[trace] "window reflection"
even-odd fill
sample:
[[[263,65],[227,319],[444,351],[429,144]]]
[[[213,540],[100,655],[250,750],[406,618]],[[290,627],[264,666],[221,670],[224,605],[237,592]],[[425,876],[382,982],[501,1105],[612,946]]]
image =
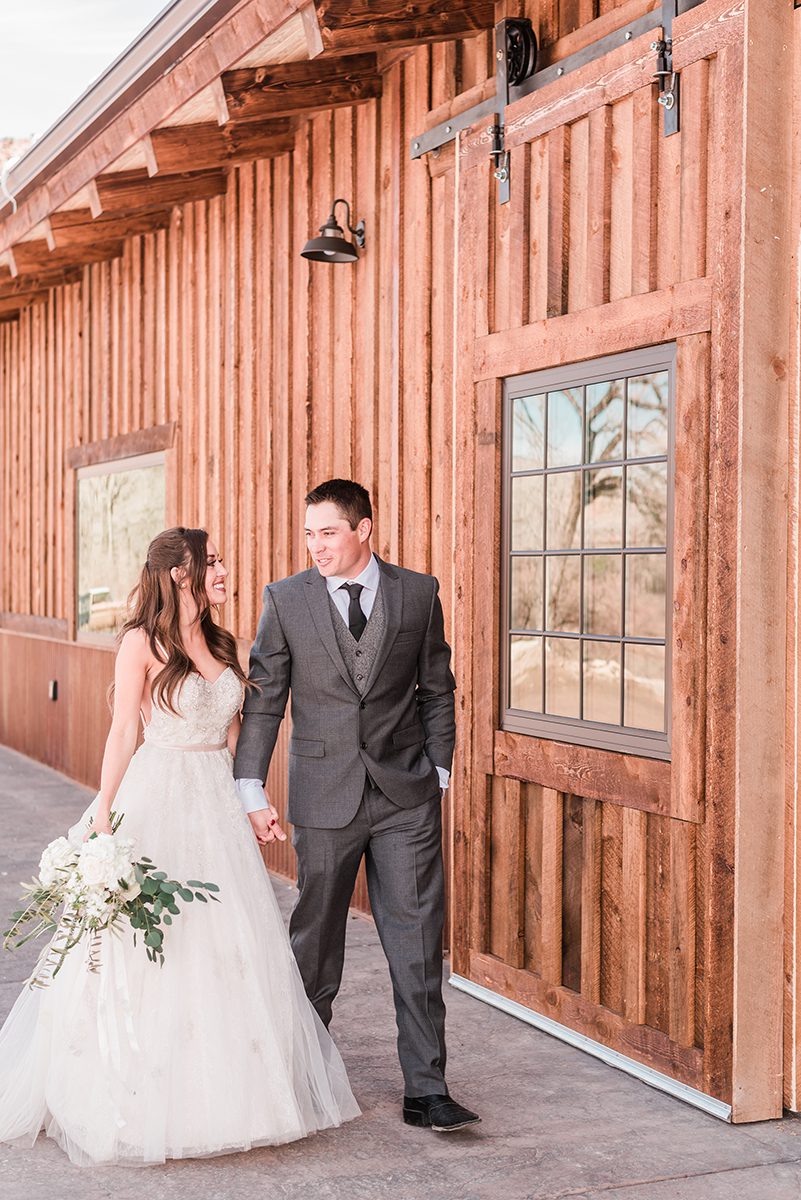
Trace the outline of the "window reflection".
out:
[[[512,636],[510,650],[510,707],[535,712],[542,712],[542,637]]]
[[[667,464],[663,463],[639,464],[626,467],[626,545],[632,547],[665,546],[667,541]]]
[[[619,643],[587,640],[583,644],[584,661],[583,666],[583,718],[588,721],[612,724],[619,724],[621,715],[620,670],[621,647]]]
[[[151,540],[165,526],[165,475],[163,462],[131,469],[98,472],[91,470],[78,478],[77,516],[78,532],[78,631],[112,635],[119,631],[127,616],[127,598],[138,578]]]
[[[580,718],[580,643],[577,639],[567,638],[546,638],[546,696],[545,711],[552,715],[576,718]]]
[[[547,558],[547,587],[546,628],[552,631],[579,632],[580,608],[580,577],[581,559],[578,555],[570,556],[553,555]]]
[[[625,382],[620,380],[588,385],[586,389],[586,425],[587,433],[586,462],[621,459],[624,457],[623,424]]]
[[[621,576],[621,558],[617,555],[589,555],[584,558],[584,625],[583,630],[585,634],[620,637],[621,633],[622,581]]]
[[[627,418],[628,430],[628,441],[627,456],[631,458],[649,457],[667,454],[668,438],[668,372],[659,371],[651,374],[629,378],[627,384],[628,406]]]
[[[542,550],[543,513],[543,490],[544,480],[542,475],[515,477],[512,482],[512,549],[522,551],[535,551]]]
[[[578,471],[561,471],[547,476],[547,549],[562,551],[579,548],[581,533],[581,493],[582,473]]]
[[[624,724],[629,727],[660,731],[665,730],[665,647],[661,645],[648,645],[626,644],[624,648]]]
[[[572,466],[582,462],[582,388],[548,392],[548,450],[547,467]]]
[[[586,471],[584,475],[585,485],[584,510],[584,546],[592,548],[613,548],[622,546],[622,467],[611,468],[605,467]]]
[[[538,557],[516,557],[512,560],[511,583],[511,628],[521,630],[537,630],[542,628],[543,618],[543,559]]]
[[[519,471],[541,469],[544,465],[545,394],[516,399],[513,404],[512,455],[512,470]]]

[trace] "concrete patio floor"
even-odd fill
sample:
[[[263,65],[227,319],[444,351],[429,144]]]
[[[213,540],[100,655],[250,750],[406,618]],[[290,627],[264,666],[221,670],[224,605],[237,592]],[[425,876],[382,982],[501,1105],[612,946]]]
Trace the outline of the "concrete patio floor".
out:
[[[395,1029],[387,970],[372,923],[355,915],[350,922],[344,986],[336,1007],[334,1031],[364,1115],[345,1127],[289,1146],[212,1159],[176,1162],[153,1168],[74,1168],[51,1141],[41,1137],[31,1150],[0,1146],[0,1199],[9,1200],[189,1200],[445,1200],[711,1200],[796,1200],[801,1194],[801,1122],[794,1119],[735,1127],[703,1114],[462,993],[447,989],[451,1090],[458,1099],[481,1110],[483,1122],[476,1130],[445,1136],[403,1126],[398,1115],[401,1083],[394,1047]],[[87,792],[59,774],[0,747],[0,918],[4,921],[16,905],[19,881],[31,877],[44,843],[66,830],[87,803]],[[0,959],[0,1018],[4,1018],[31,966],[35,952]],[[291,906],[295,889],[276,877],[273,884],[285,915]]]

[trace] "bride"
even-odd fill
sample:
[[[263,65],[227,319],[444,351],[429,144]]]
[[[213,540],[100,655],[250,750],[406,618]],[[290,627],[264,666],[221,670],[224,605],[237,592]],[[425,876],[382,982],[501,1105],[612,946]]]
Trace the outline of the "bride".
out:
[[[59,973],[45,988],[24,988],[0,1033],[0,1141],[34,1142],[42,1127],[76,1163],[160,1163],[166,1159],[218,1154],[291,1141],[359,1115],[339,1054],[306,996],[258,845],[238,797],[231,769],[246,678],[238,663],[234,638],[214,622],[212,610],[225,602],[227,570],[204,530],[176,528],[161,533],[150,545],[116,659],[113,720],[104,753],[100,792],[69,837],[110,831],[110,812],[123,815],[121,832],[173,879],[199,878],[217,883],[221,904],[187,905],[165,938],[165,965],[149,963],[141,944],[134,947],[130,926],[120,938],[102,933],[99,972],[90,972],[80,945],[67,956]],[[143,744],[135,751],[140,713],[145,726]]]

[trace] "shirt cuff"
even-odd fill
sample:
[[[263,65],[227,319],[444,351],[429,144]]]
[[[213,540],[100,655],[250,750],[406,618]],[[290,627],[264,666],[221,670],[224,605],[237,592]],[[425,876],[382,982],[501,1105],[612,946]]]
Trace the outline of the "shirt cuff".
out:
[[[261,780],[252,778],[243,778],[235,780],[240,801],[246,814],[264,810],[269,807]]]
[[[437,766],[436,768],[439,776],[440,788],[443,790],[447,790],[449,786],[450,772],[443,767]]]

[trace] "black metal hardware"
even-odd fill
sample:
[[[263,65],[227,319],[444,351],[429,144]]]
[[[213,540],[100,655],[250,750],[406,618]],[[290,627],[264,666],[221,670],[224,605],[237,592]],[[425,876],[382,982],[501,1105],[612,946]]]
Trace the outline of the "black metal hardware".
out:
[[[505,26],[506,52],[506,77],[510,87],[516,87],[535,72],[538,52],[537,38],[529,19],[507,19],[499,24]]]
[[[664,113],[663,132],[666,137],[679,132],[680,126],[680,75],[673,70],[672,41],[672,21],[679,14],[680,0],[662,0],[662,18],[663,38],[651,44],[651,49],[657,53],[657,66],[654,74],[659,86],[658,103],[662,106]]]
[[[508,105],[545,87],[662,24],[662,38],[651,46],[657,53],[656,76],[660,85],[659,103],[664,112],[664,130],[666,137],[679,130],[680,79],[672,64],[672,22],[675,17],[698,6],[704,0],[662,0],[661,20],[654,12],[649,12],[559,61],[537,71],[537,38],[528,20],[507,19],[495,25],[496,95],[412,139],[410,156],[415,159],[440,148],[457,137],[460,131],[494,113],[499,134],[494,133],[491,154],[493,170],[499,183],[499,201],[504,203],[509,197],[509,166],[503,146],[505,110]]]

